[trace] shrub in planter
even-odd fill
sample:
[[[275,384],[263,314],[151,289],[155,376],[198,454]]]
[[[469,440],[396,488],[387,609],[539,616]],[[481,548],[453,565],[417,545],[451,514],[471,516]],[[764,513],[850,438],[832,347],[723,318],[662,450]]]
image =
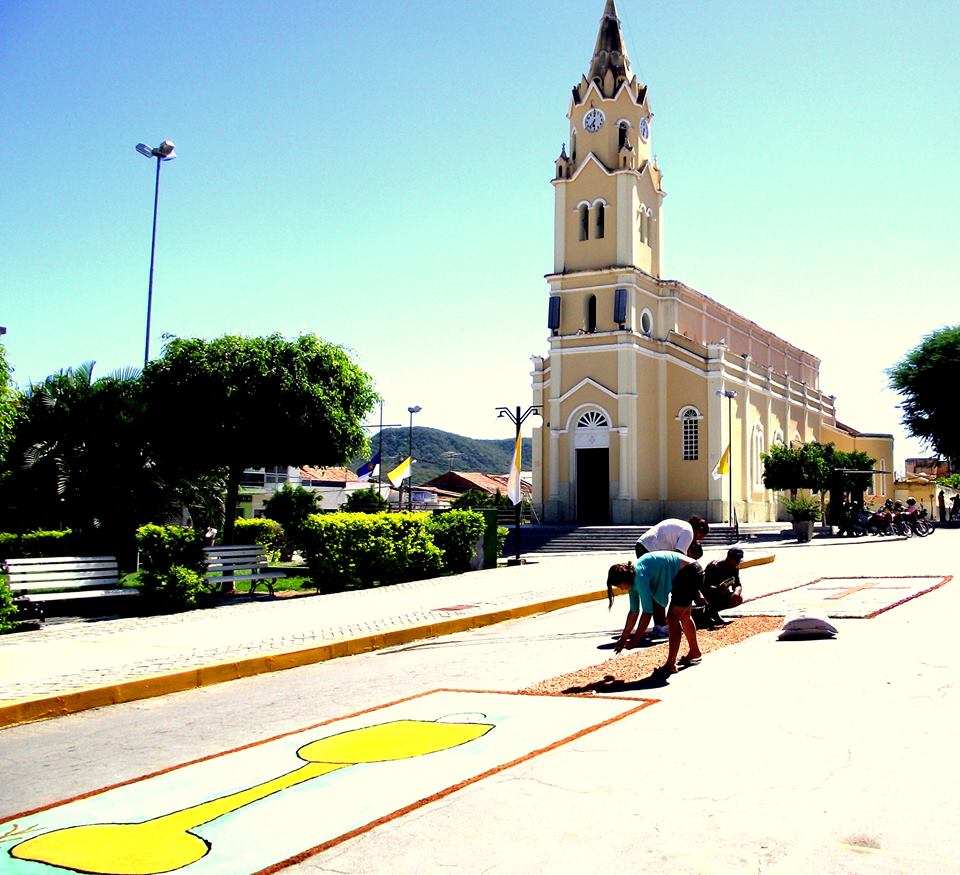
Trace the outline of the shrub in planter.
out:
[[[285,545],[285,535],[283,526],[274,519],[264,518],[239,518],[235,521],[234,538],[234,544],[254,544],[264,547],[268,554],[272,554],[274,559],[279,559]]]
[[[429,521],[428,530],[433,543],[440,549],[443,559],[443,570],[456,572],[469,571],[477,543],[484,536],[485,524],[482,514],[469,510],[454,510],[435,514]]]
[[[164,613],[181,611],[195,608],[212,596],[211,590],[202,574],[193,569],[182,566],[175,565],[164,571],[144,571],[141,575],[141,588],[142,596],[153,610]]]
[[[816,521],[820,519],[821,513],[820,502],[805,496],[801,495],[796,498],[784,500],[784,508],[791,516],[794,522],[799,522]]]
[[[498,527],[497,532],[497,556],[503,556],[506,541],[510,531],[505,527]]]

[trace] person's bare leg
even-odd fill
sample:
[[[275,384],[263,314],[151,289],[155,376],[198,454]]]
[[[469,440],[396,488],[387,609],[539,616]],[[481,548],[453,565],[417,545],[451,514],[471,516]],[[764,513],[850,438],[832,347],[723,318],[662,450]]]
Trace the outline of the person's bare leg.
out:
[[[677,670],[676,664],[679,651],[682,634],[680,622],[673,607],[667,611],[666,618],[668,629],[668,654],[666,662],[659,670],[663,673],[675,673]]]
[[[654,625],[661,626],[667,625],[667,618],[666,609],[662,606],[654,602],[653,607],[653,621]]]
[[[696,626],[693,620],[690,607],[677,608],[678,620],[688,644],[688,652],[684,658],[687,659],[699,659],[702,655],[698,643]],[[679,639],[678,641],[678,651],[679,649]]]

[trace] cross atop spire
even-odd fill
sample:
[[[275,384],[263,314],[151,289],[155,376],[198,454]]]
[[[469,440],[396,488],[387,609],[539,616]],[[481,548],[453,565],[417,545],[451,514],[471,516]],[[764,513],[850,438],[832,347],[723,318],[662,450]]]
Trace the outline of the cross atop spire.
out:
[[[612,97],[623,81],[630,81],[634,77],[621,29],[616,7],[615,0],[606,0],[605,6],[587,79],[589,81],[596,81],[604,96]]]

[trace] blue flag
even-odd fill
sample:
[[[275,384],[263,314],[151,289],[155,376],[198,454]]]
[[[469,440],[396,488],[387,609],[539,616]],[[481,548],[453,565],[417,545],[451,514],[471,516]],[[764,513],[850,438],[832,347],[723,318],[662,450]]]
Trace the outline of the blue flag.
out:
[[[367,481],[376,471],[380,463],[380,453],[378,452],[367,462],[366,462],[358,469],[357,474],[358,479],[362,481]]]

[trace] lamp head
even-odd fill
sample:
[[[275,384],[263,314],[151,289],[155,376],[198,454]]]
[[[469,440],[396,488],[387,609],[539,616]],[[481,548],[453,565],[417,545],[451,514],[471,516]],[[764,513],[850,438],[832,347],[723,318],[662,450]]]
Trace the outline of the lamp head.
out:
[[[422,410],[421,406],[418,405],[414,406],[408,407],[408,411],[411,415],[417,413],[418,413]]]
[[[146,157],[153,157],[153,151],[151,147],[145,144],[140,143],[135,147],[138,152]]]
[[[171,160],[176,157],[175,146],[172,140],[167,139],[160,144],[154,152],[155,155],[163,160]]]

